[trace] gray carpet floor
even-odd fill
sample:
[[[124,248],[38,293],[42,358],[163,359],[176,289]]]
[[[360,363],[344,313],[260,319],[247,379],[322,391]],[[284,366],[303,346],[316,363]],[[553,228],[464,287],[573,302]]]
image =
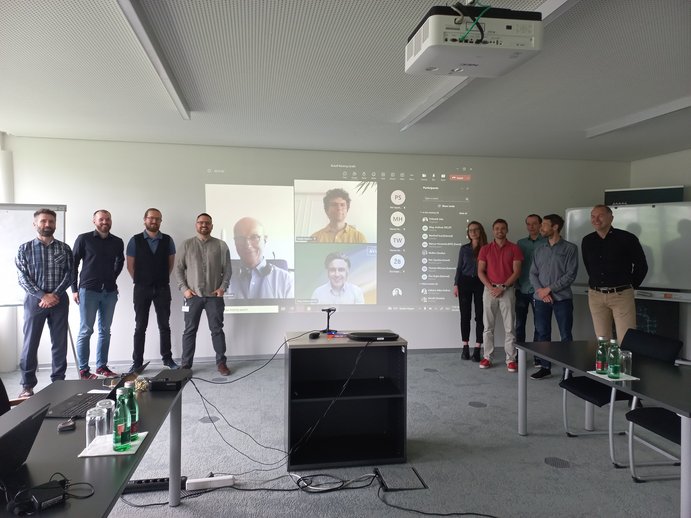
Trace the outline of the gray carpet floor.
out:
[[[517,435],[517,375],[508,373],[501,362],[490,370],[479,370],[478,364],[461,360],[458,351],[409,353],[408,359],[408,462],[394,469],[415,468],[429,488],[384,494],[390,504],[445,516],[479,513],[501,517],[679,517],[679,480],[635,484],[626,469],[615,469],[609,460],[607,436],[567,438],[563,432],[559,376],[528,383],[528,436]],[[156,506],[133,508],[129,504],[144,505],[167,501],[167,492],[128,495],[117,503],[110,516],[127,516],[137,512],[149,517],[218,516],[277,517],[313,516],[326,517],[378,516],[383,517],[411,516],[415,514],[387,506],[381,499],[377,480],[365,488],[310,494],[300,491],[286,470],[284,453],[285,373],[283,358],[278,358],[248,377],[228,384],[209,384],[201,379],[224,383],[248,374],[264,364],[266,360],[231,361],[232,377],[222,378],[211,363],[195,361],[194,384],[188,384],[183,395],[182,474],[194,479],[222,473],[236,475],[237,486],[183,499],[180,507]],[[167,476],[169,423],[164,425],[134,475],[137,479]],[[371,474],[376,465],[302,472],[302,476],[323,473],[345,480],[354,480]],[[583,422],[583,403],[571,397],[569,406],[574,428]],[[596,409],[596,427],[606,429],[606,409]],[[11,396],[19,374],[2,374]],[[626,437],[617,437],[617,453],[626,459]],[[620,429],[624,429],[624,403],[618,403],[617,420]],[[656,458],[639,447],[641,461]],[[219,410],[203,405],[199,392]],[[38,376],[43,384],[48,373],[44,370]],[[147,372],[154,374],[159,366],[152,364]],[[316,478],[315,482],[327,482],[327,478]],[[656,468],[669,471],[679,468]]]

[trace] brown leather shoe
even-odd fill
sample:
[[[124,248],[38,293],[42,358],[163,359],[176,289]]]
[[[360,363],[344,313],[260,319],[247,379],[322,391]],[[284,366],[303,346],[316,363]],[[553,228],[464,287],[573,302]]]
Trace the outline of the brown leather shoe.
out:
[[[229,376],[231,372],[230,371],[225,362],[222,362],[217,364],[217,368],[219,373],[224,376]]]
[[[22,391],[18,396],[19,399],[25,399],[30,397],[34,395],[34,393],[31,387],[27,387],[25,386]]]

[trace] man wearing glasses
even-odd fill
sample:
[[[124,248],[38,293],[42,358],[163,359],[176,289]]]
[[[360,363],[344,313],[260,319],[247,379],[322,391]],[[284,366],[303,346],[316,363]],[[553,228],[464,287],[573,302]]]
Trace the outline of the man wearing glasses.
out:
[[[161,232],[162,214],[157,208],[148,208],[144,216],[144,231],[135,235],[129,240],[126,251],[127,269],[134,282],[133,300],[135,315],[134,339],[131,372],[138,370],[143,364],[146,332],[149,320],[150,308],[153,303],[156,314],[160,338],[160,354],[164,365],[175,370],[178,366],[172,357],[171,344],[171,332],[169,323],[171,307],[170,275],[174,265],[176,250],[172,237]]]
[[[224,294],[228,287],[232,272],[229,249],[224,241],[211,236],[213,225],[211,216],[203,212],[196,218],[196,236],[184,241],[178,253],[175,268],[179,288],[185,300],[183,309],[185,325],[182,342],[182,368],[191,368],[196,347],[196,337],[202,311],[206,311],[209,328],[211,332],[212,343],[216,356],[217,370],[226,377],[231,373],[226,364],[226,343],[223,329],[224,321]]]
[[[294,297],[294,283],[290,272],[268,262],[263,254],[267,240],[263,225],[256,219],[249,217],[242,217],[234,226],[233,232],[235,248],[240,258],[241,265],[239,275],[233,276],[230,282],[228,294],[232,299],[282,299]]]

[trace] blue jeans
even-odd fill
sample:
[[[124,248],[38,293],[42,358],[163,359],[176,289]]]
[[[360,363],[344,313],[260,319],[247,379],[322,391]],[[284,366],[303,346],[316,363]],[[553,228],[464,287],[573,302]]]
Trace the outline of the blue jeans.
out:
[[[537,334],[537,328],[535,306],[535,301],[532,294],[527,294],[520,292],[517,288],[516,293],[515,311],[516,315],[515,335],[517,342],[526,342],[526,325],[528,316],[529,308],[533,307],[534,324],[535,328],[533,337],[533,341],[538,341]]]
[[[551,304],[536,300],[534,305],[535,315],[535,322],[537,335],[537,341],[551,341],[551,334],[552,314],[554,314],[559,330],[562,343],[572,341],[573,311],[573,303],[572,299],[566,299],[561,301],[555,301]],[[551,369],[551,362],[540,358],[542,368]]]
[[[98,335],[96,359],[97,368],[107,366],[110,341],[110,330],[118,295],[117,291],[109,292],[105,291],[99,292],[80,288],[79,295],[80,328],[77,342],[77,355],[80,370],[89,370],[90,338],[93,333],[95,320],[98,312]]]

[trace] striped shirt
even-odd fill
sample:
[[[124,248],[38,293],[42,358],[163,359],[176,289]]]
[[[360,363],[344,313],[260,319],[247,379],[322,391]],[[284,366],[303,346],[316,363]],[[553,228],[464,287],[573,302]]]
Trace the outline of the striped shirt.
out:
[[[19,285],[30,295],[40,299],[47,293],[53,293],[60,295],[65,292],[72,282],[73,268],[73,254],[68,244],[54,239],[49,245],[45,245],[36,237],[31,241],[25,243],[20,246],[15,261],[18,272]]]

